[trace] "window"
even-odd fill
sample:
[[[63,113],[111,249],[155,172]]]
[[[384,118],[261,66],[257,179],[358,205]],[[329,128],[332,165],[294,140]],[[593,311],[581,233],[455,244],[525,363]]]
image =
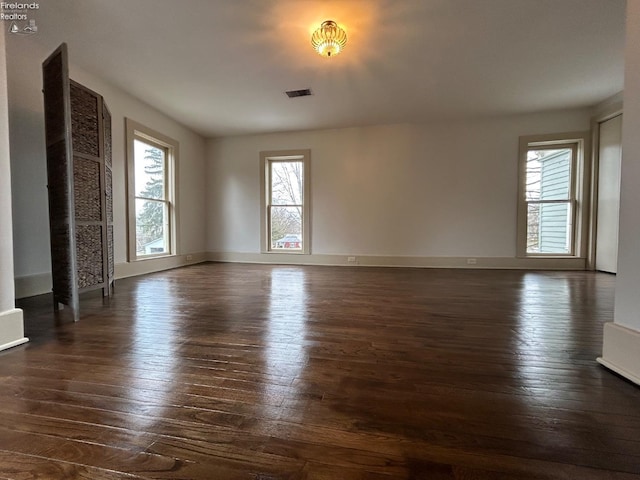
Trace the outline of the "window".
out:
[[[518,256],[561,256],[574,257],[584,255],[583,249],[584,229],[586,223],[584,201],[585,184],[584,165],[584,146],[586,142],[586,134],[520,137],[520,180],[518,214]]]
[[[262,235],[262,253],[276,252],[281,253],[302,253],[306,254],[310,253],[309,208],[309,150],[270,152],[260,152],[261,161]]]
[[[177,142],[163,135],[153,131],[129,119],[126,119],[127,135],[127,156],[128,172],[127,183],[128,191],[129,261],[176,254],[175,215],[175,170],[178,147]]]

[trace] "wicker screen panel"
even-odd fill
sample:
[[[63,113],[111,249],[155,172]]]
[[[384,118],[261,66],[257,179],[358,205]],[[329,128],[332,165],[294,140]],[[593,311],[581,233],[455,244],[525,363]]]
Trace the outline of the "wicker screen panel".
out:
[[[74,190],[75,218],[79,221],[101,221],[101,215],[100,166],[97,161],[89,160],[79,157],[74,157]]]
[[[111,120],[111,116],[109,111],[103,103],[104,132],[104,155],[106,164],[110,169],[112,166],[112,143]]]
[[[69,185],[67,181],[68,163],[66,153],[66,145],[64,141],[59,142],[48,146],[47,151],[47,168],[48,180],[49,208],[51,221],[56,225],[62,223],[68,224],[70,222],[71,210],[71,206],[69,202]]]
[[[43,80],[47,149],[47,167],[49,198],[49,211],[54,303],[54,309],[58,311],[60,303],[70,306],[75,321],[79,320],[79,290],[103,289],[103,295],[111,296],[114,271],[113,192],[112,187],[112,137],[111,116],[104,103],[103,96],[68,78],[67,46],[63,42],[43,63]]]
[[[63,140],[47,147],[49,204],[50,216],[50,237],[53,290],[59,301],[70,303],[75,287],[72,274],[72,256],[70,232],[70,222],[69,185],[66,180],[67,174],[66,144]]]
[[[70,246],[70,228],[68,224],[59,224],[51,228],[51,251],[53,291],[59,301],[68,303],[71,299],[76,286],[73,283],[71,262],[72,262]]]
[[[78,288],[84,288],[99,284],[103,282],[103,260],[102,237],[102,225],[77,225],[76,230],[77,272],[78,284]]]
[[[114,234],[113,225],[108,225],[107,229],[108,235],[107,234],[108,250],[108,274],[109,278],[114,278]]]
[[[49,62],[43,66],[43,73],[44,83],[43,87],[45,94],[45,113],[46,135],[46,143],[50,144],[57,141],[59,138],[64,136],[65,130],[65,110],[64,108],[65,98],[62,93],[67,81],[64,69],[63,54],[65,53],[61,51],[56,55],[51,57]]]
[[[98,126],[98,98],[90,92],[72,83],[71,84],[71,111],[72,129],[73,147],[74,153],[81,153],[91,155],[96,157],[100,157],[100,138]]]
[[[113,197],[112,174],[111,169],[106,168],[105,174],[106,206],[106,214],[108,223],[113,223]]]
[[[70,303],[75,287],[72,274],[72,258],[70,228],[70,206],[67,199],[69,194],[69,183],[59,180],[67,177],[67,167],[66,146],[64,140],[50,145],[47,149],[47,171],[49,187],[49,212],[51,247],[51,270],[53,282],[53,290],[59,301]]]

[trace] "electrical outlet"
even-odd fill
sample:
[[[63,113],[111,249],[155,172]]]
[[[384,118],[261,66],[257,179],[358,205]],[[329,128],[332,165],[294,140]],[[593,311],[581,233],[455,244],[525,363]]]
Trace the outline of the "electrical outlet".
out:
[[[356,261],[356,257],[354,256],[348,256],[348,259],[347,259],[349,263],[355,263]]]
[[[476,265],[477,263],[477,259],[475,258],[467,258],[467,264],[470,265]]]
[[[193,259],[193,255],[187,255],[186,257],[186,261],[192,261]]]

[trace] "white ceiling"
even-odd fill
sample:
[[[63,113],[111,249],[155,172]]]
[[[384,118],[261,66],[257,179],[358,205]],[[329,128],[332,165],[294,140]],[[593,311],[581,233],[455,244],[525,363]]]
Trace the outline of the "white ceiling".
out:
[[[43,0],[36,17],[39,30],[35,41],[53,44],[67,41],[72,62],[133,94],[206,137],[265,132],[428,121],[591,106],[623,89],[624,0],[101,0]],[[325,19],[335,19],[348,32],[348,44],[342,55],[329,59],[318,56],[310,47],[310,34]],[[289,100],[284,90],[311,88],[314,96]]]

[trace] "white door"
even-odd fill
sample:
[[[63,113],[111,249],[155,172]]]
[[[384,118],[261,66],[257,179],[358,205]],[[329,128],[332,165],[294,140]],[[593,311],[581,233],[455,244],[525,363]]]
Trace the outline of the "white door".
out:
[[[621,147],[622,137],[622,114],[599,124],[599,161],[597,217],[596,254],[596,270],[613,273],[617,273],[619,215],[620,195]]]

